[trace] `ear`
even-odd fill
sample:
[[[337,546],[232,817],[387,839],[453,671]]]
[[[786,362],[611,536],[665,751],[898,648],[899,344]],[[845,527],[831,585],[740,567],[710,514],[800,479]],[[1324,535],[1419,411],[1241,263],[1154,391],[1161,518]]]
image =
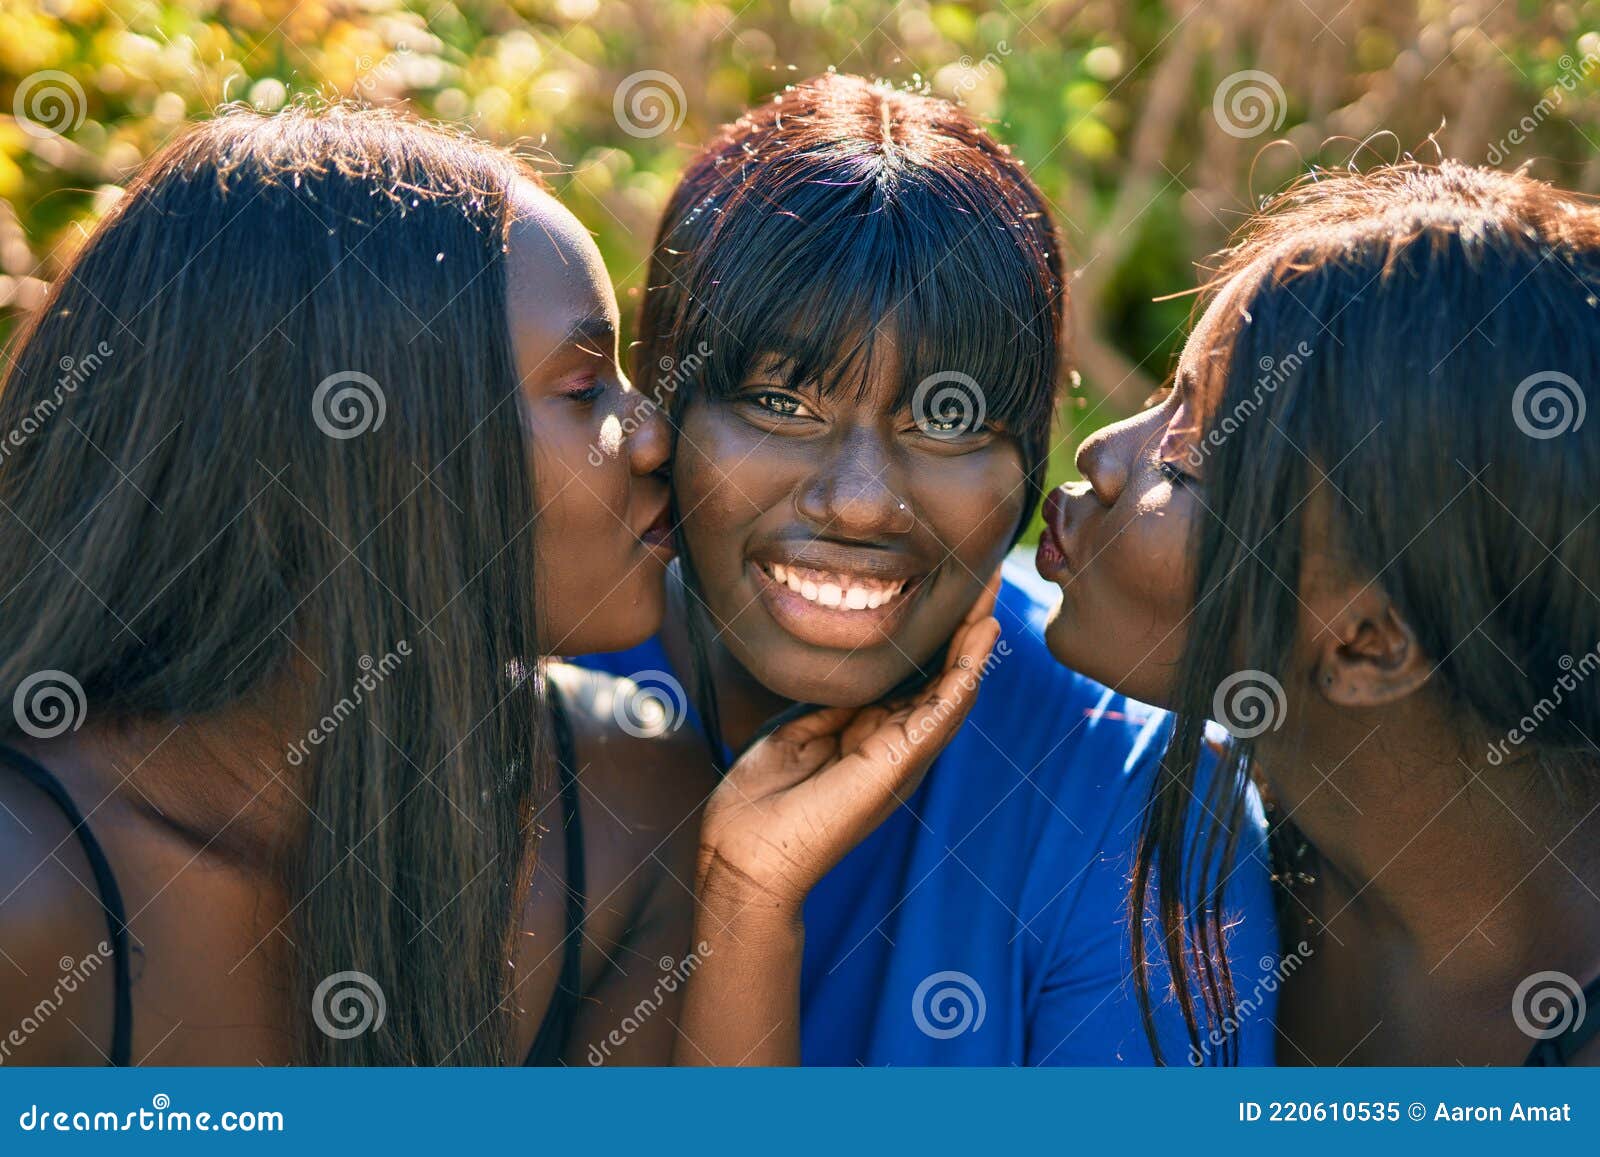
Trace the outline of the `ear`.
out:
[[[1367,586],[1337,614],[1318,638],[1315,671],[1317,689],[1324,699],[1339,707],[1374,707],[1393,703],[1415,692],[1430,678],[1435,666],[1423,652],[1413,631],[1389,598],[1375,583]]]

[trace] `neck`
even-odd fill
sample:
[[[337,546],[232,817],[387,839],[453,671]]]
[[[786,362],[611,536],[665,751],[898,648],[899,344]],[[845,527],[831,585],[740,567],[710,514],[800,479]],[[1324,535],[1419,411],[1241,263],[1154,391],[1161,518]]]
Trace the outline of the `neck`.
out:
[[[1366,955],[1394,992],[1409,992],[1413,984],[1450,998],[1449,1008],[1482,1009],[1499,1023],[1517,983],[1537,971],[1558,970],[1585,984],[1600,973],[1600,860],[1600,800],[1565,801],[1527,764],[1475,771],[1456,756],[1459,732],[1425,734],[1376,721],[1379,731],[1298,748],[1299,758],[1263,759],[1262,768],[1278,806],[1315,849],[1316,887],[1301,894],[1311,908],[1311,930],[1325,930],[1325,949]],[[1474,1033],[1471,1015],[1444,1032]],[[1528,1041],[1512,1032],[1506,1045],[1526,1051]]]
[[[710,680],[717,700],[722,742],[737,753],[770,718],[791,705],[792,701],[771,691],[752,676],[725,645],[722,634],[713,629],[707,646]],[[688,624],[690,595],[683,586],[679,569],[675,564],[668,573],[668,613],[662,633],[663,644],[673,668],[683,676],[693,676],[695,668]]]

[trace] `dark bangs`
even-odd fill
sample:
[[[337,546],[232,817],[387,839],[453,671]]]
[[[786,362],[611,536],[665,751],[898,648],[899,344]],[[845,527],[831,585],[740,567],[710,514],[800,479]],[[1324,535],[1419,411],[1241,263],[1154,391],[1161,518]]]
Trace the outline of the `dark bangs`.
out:
[[[828,76],[793,89],[729,127],[690,165],[667,210],[656,246],[642,320],[636,378],[641,389],[677,414],[697,390],[719,399],[735,393],[765,355],[783,357],[791,385],[859,394],[890,365],[898,378],[897,407],[912,405],[922,384],[959,390],[988,422],[1019,440],[1029,480],[1028,517],[1038,498],[1061,371],[1064,300],[1057,240],[1044,205],[1019,165],[963,113],[943,102],[875,86],[854,78]]]

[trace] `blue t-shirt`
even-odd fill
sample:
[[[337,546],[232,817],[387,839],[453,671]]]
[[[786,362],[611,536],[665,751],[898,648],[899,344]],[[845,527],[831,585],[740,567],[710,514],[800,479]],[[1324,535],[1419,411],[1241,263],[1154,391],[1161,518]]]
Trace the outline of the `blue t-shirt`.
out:
[[[806,902],[802,1003],[802,1060],[810,1065],[1072,1065],[1152,1063],[1135,998],[1126,900],[1142,810],[1172,722],[1168,714],[1127,699],[1057,664],[1041,637],[1049,603],[1037,577],[1008,568],[996,612],[1003,629],[977,704],[915,794],[818,884]],[[1272,1063],[1278,947],[1262,825],[1258,808],[1228,887],[1229,952],[1236,990],[1249,1009],[1204,1044],[1212,1058],[1227,1027],[1245,1064]],[[1155,1015],[1168,1064],[1194,1062],[1178,1005],[1158,972]],[[623,676],[671,669],[658,638],[629,651],[588,657],[579,662]]]

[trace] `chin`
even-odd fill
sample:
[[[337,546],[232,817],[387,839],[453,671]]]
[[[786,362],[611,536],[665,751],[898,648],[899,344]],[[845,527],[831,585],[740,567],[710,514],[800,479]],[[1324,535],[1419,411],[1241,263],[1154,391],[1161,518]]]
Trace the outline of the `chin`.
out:
[[[825,707],[859,708],[876,702],[910,672],[902,671],[880,674],[858,656],[841,664],[839,652],[811,653],[785,658],[790,648],[761,648],[757,651],[760,661],[752,662],[742,642],[735,651],[739,661],[756,680],[774,694],[793,701]]]
[[[1145,657],[1142,648],[1115,645],[1077,629],[1058,609],[1047,622],[1044,637],[1047,649],[1054,659],[1063,666],[1134,700],[1161,708],[1170,708],[1172,691],[1170,670],[1159,666],[1155,655]],[[1131,657],[1136,661],[1130,668],[1125,660]]]
[[[665,617],[665,594],[659,585],[633,592],[618,592],[601,604],[594,607],[580,623],[572,624],[567,631],[557,630],[546,637],[566,641],[560,646],[563,655],[584,655],[628,650],[645,642],[659,632]]]

